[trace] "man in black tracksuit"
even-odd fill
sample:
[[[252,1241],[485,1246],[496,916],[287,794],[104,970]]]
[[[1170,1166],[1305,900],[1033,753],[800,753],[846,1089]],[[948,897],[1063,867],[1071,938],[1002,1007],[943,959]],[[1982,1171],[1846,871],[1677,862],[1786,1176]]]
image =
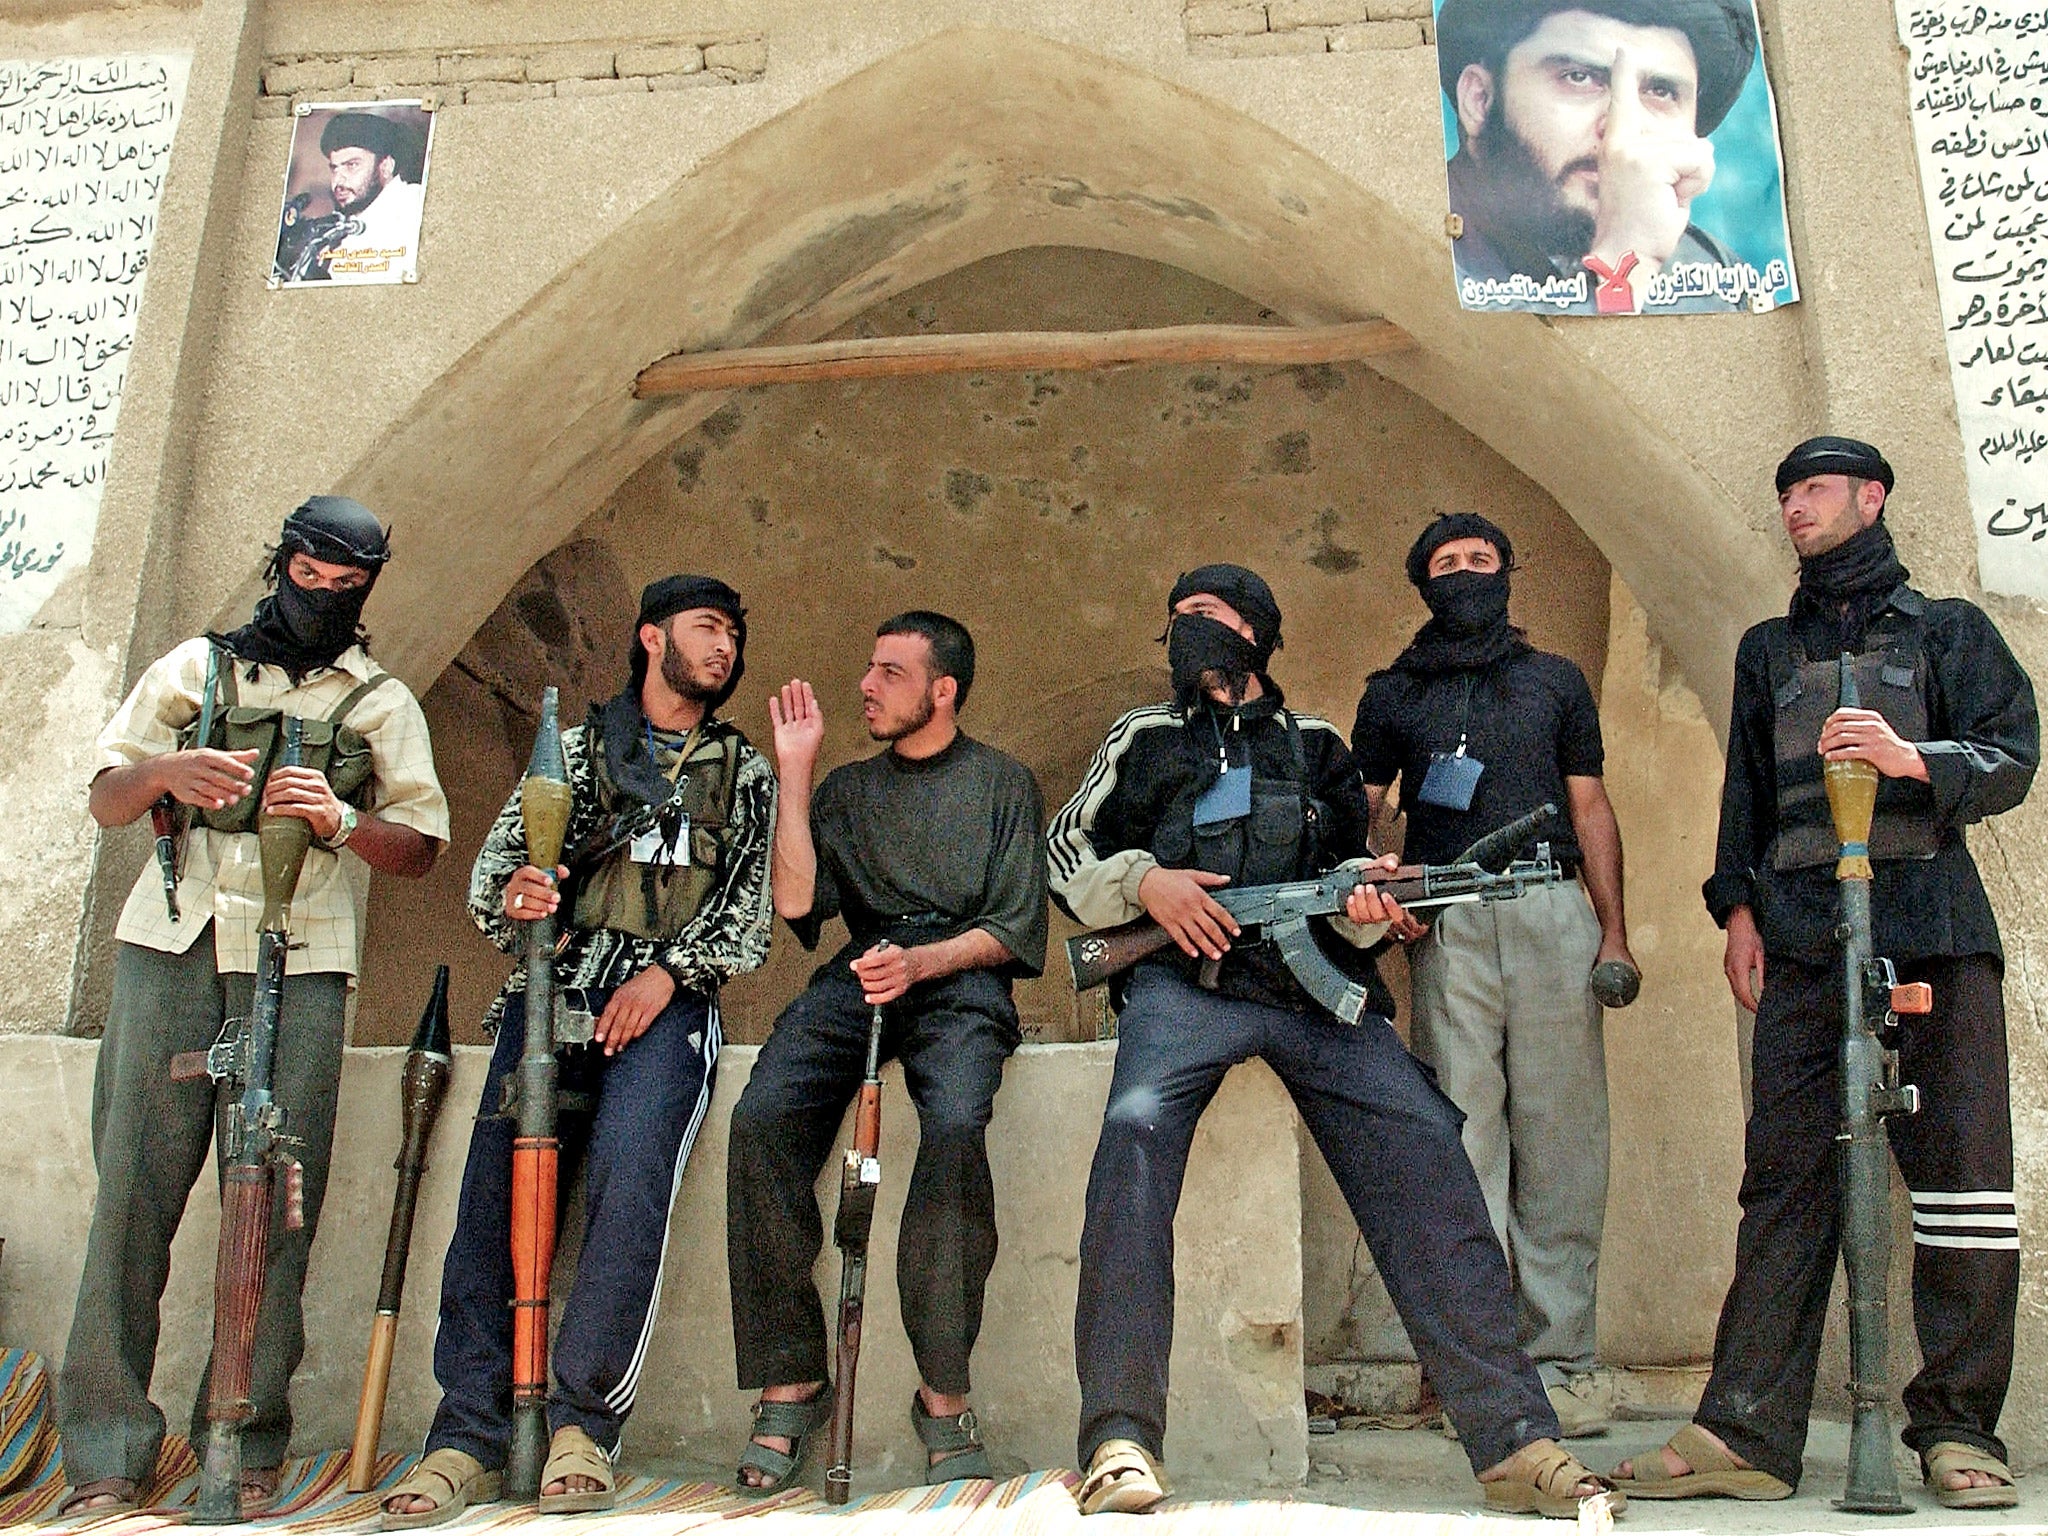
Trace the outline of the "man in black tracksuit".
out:
[[[1460,1137],[1461,1115],[1402,1046],[1388,1019],[1392,1003],[1364,946],[1386,926],[1410,935],[1421,925],[1363,885],[1315,939],[1324,956],[1368,990],[1369,1006],[1355,1027],[1341,1022],[1303,991],[1271,941],[1244,944],[1210,889],[1297,879],[1368,854],[1366,791],[1341,734],[1326,721],[1290,711],[1265,668],[1280,639],[1280,613],[1266,582],[1240,566],[1211,565],[1183,576],[1170,596],[1169,653],[1177,699],[1129,712],[1117,722],[1047,837],[1053,895],[1078,920],[1099,928],[1149,914],[1173,935],[1181,951],[1136,967],[1122,1005],[1116,1066],[1087,1194],[1076,1324],[1083,1512],[1139,1512],[1159,1502],[1173,1313],[1172,1226],[1196,1123],[1231,1067],[1257,1054],[1280,1076],[1337,1177],[1425,1366],[1452,1411],[1491,1508],[1570,1515],[1600,1485],[1553,1442],[1559,1427],[1533,1363],[1517,1348],[1507,1267]],[[1204,961],[1218,961],[1213,989],[1199,985]]]
[[[1935,1011],[1903,1025],[1900,1078],[1920,1088],[1920,1111],[1885,1121],[1912,1202],[1914,1315],[1924,1366],[1904,1391],[1907,1444],[1921,1454],[1930,1489],[1945,1506],[2004,1507],[2016,1498],[1997,1427],[2012,1367],[2019,1268],[2000,939],[1962,829],[2021,802],[2039,763],[2039,723],[2031,684],[1985,613],[1965,600],[1928,598],[1911,588],[1882,517],[1894,474],[1874,447],[1825,436],[1795,447],[1776,473],[1781,513],[1801,566],[1789,614],[1750,628],[1739,645],[1716,865],[1703,896],[1728,936],[1725,967],[1736,1002],[1757,1014],[1735,1274],[1718,1325],[1713,1373],[1694,1423],[1623,1486],[1662,1498],[1748,1490],[1742,1497],[1786,1497],[1796,1488],[1840,1233],[1837,1150],[1842,1009],[1835,837],[1822,785],[1824,760],[1870,760],[1881,775],[1872,835],[1874,951],[1896,962],[1902,980],[1932,983]],[[1836,709],[1842,655],[1851,655],[1864,709]]]

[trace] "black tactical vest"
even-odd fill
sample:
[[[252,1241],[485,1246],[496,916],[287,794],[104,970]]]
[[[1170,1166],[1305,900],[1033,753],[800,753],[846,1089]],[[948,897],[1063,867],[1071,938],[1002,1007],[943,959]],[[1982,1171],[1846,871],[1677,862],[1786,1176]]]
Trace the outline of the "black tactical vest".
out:
[[[1834,863],[1840,852],[1824,790],[1823,760],[1817,753],[1822,726],[1837,707],[1840,690],[1840,655],[1810,660],[1789,624],[1773,632],[1768,649],[1769,675],[1774,694],[1777,807],[1777,833],[1769,855],[1773,868],[1783,871]],[[1862,707],[1879,711],[1903,739],[1917,743],[1932,737],[1931,679],[1922,641],[1925,598],[1904,588],[1872,622],[1851,664]],[[1869,845],[1872,859],[1931,858],[1939,844],[1931,788],[1915,780],[1881,777]]]
[[[1198,828],[1194,823],[1194,806],[1213,781],[1213,762],[1191,736],[1187,744],[1201,756],[1205,771],[1177,795],[1161,817],[1150,850],[1164,868],[1194,868],[1228,877],[1234,886],[1272,884],[1304,878],[1315,872],[1327,808],[1310,794],[1299,725],[1292,712],[1282,710],[1278,716],[1288,731],[1294,775],[1291,779],[1252,778],[1249,814]]]

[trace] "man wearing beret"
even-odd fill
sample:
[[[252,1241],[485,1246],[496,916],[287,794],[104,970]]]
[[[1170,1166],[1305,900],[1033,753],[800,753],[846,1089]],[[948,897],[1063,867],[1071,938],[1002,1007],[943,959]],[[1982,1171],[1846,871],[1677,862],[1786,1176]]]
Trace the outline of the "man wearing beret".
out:
[[[566,919],[554,971],[572,1045],[559,1046],[563,1191],[580,1161],[585,1171],[585,1227],[576,1274],[555,1335],[547,1415],[551,1438],[539,1499],[542,1513],[609,1508],[614,1492],[613,1458],[636,1395],[658,1308],[671,1207],[711,1095],[721,1042],[719,987],[765,960],[770,931],[769,860],[777,787],[764,759],[717,713],[744,673],[745,611],[735,590],[711,576],[668,576],[643,590],[625,687],[562,737],[572,796],[562,868],[548,872],[530,865],[517,787],[488,832],[472,872],[469,912],[486,936],[511,955],[523,951],[525,925],[561,908]],[[443,1392],[419,1465],[381,1501],[385,1530],[440,1524],[498,1496],[512,1432],[514,1278],[509,1240],[515,1123],[500,1113],[504,1080],[517,1072],[526,1033],[526,974],[515,968],[484,1021],[497,1037],[471,1139],[443,1281],[433,1369]]]
[[[1749,0],[1443,0],[1436,20],[1440,82],[1456,116],[1460,146],[1448,167],[1451,211],[1464,221],[1453,248],[1459,281],[1585,280],[1586,299],[1555,312],[1641,312],[1652,277],[1670,263],[1735,264],[1735,256],[1689,221],[1690,206],[1714,180],[1714,152],[1708,138],[1739,97],[1758,45]],[[1719,295],[1681,299],[1660,314],[1735,308]]]
[[[1964,599],[1929,599],[1911,587],[1884,520],[1894,472],[1873,446],[1824,436],[1796,446],[1776,471],[1781,517],[1800,564],[1788,615],[1753,626],[1739,644],[1716,864],[1703,896],[1727,935],[1725,971],[1737,1004],[1755,1012],[1753,1083],[1734,1277],[1720,1317],[1712,1376],[1694,1420],[1663,1449],[1619,1470],[1629,1491],[1650,1497],[1787,1498],[1796,1487],[1840,1235],[1837,1148],[1842,1010],[1835,835],[1822,786],[1824,761],[1868,760],[1881,775],[1872,834],[1874,951],[1896,962],[1901,980],[1932,983],[1934,1011],[1901,1031],[1901,1079],[1919,1086],[1920,1110],[1884,1121],[1913,1207],[1913,1310],[1923,1366],[1904,1390],[1905,1443],[1919,1454],[1928,1490],[1946,1507],[2010,1507],[2017,1497],[1997,1428],[2013,1364],[2019,1266],[2000,937],[1963,830],[2022,801],[2039,763],[2039,723],[2031,684],[1985,613]],[[1850,655],[1864,708],[1837,709],[1842,656]]]
[[[1600,1433],[1606,1425],[1587,1378],[1595,1362],[1596,1281],[1608,1187],[1608,1103],[1601,1004],[1626,1005],[1638,980],[1626,933],[1621,836],[1603,781],[1604,752],[1597,706],[1581,669],[1563,656],[1536,650],[1508,618],[1514,548],[1506,532],[1477,513],[1436,518],[1410,548],[1406,569],[1432,616],[1391,666],[1369,678],[1354,724],[1352,747],[1376,815],[1398,776],[1409,863],[1438,864],[1548,802],[1569,816],[1548,834],[1553,854],[1575,881],[1531,890],[1514,901],[1446,907],[1411,954],[1413,1047],[1466,1117],[1463,1132],[1495,1229],[1514,1269],[1519,1332],[1568,1437]]]
[[[290,906],[290,944],[272,1081],[303,1171],[303,1226],[273,1225],[255,1341],[241,1496],[252,1512],[273,1494],[293,1425],[287,1387],[305,1349],[301,1291],[327,1188],[349,995],[361,960],[351,859],[390,877],[422,878],[449,839],[447,802],[436,776],[426,720],[413,694],[372,662],[360,615],[391,550],[385,530],[368,508],[347,497],[310,497],[286,518],[264,570],[272,588],[242,627],[185,641],[149,666],[100,736],[88,808],[101,827],[128,825],[160,809],[184,824],[136,879],[118,921],[114,981],[94,1079],[92,1142],[98,1192],[56,1406],[65,1469],[75,1487],[58,1513],[99,1518],[129,1509],[149,1489],[167,1424],[149,1396],[173,1238],[232,1098],[207,1079],[173,1081],[172,1058],[213,1045],[225,1022],[248,1014],[255,978],[262,897],[257,812],[305,819],[315,836]],[[323,725],[334,743],[320,767],[273,764],[284,719]],[[193,1443],[204,1443],[208,1388],[202,1379],[191,1418]]]
[[[1393,1006],[1370,951],[1386,932],[1413,938],[1421,925],[1366,883],[1395,862],[1370,860],[1366,788],[1339,731],[1327,721],[1290,710],[1268,667],[1281,642],[1281,611],[1267,582],[1245,567],[1219,562],[1182,575],[1168,596],[1166,644],[1175,697],[1118,719],[1046,836],[1053,893],[1070,915],[1095,928],[1151,916],[1178,946],[1134,967],[1120,997],[1116,1065],[1087,1189],[1074,1337],[1081,1394],[1079,1505],[1084,1514],[1147,1512],[1167,1495],[1162,1471],[1174,1313],[1174,1221],[1196,1126],[1230,1068],[1257,1055],[1279,1076],[1336,1177],[1421,1360],[1453,1415],[1488,1509],[1572,1518],[1608,1488],[1555,1442],[1560,1427],[1533,1362],[1517,1347],[1508,1269],[1459,1135],[1460,1113],[1403,1046],[1389,1021]],[[1359,871],[1344,912],[1310,925],[1313,948],[1365,995],[1355,1023],[1341,1019],[1302,986],[1272,935],[1249,940],[1211,891],[1315,876],[1342,865]]]

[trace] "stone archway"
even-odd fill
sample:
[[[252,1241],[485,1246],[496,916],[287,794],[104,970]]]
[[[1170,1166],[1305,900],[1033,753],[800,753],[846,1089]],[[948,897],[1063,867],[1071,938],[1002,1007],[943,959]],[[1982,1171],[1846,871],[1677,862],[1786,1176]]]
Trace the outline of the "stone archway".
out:
[[[839,84],[747,136],[669,190],[422,393],[419,404],[344,478],[347,489],[436,536],[381,584],[373,617],[386,663],[419,682],[434,678],[514,583],[651,454],[717,405],[717,400],[635,403],[627,389],[638,368],[667,351],[818,337],[887,296],[995,253],[1033,244],[1086,246],[1168,263],[1247,296],[1285,320],[1314,323],[1384,313],[1416,338],[1419,349],[1376,366],[1482,439],[1559,499],[1639,597],[1704,699],[1722,699],[1745,607],[1731,598],[1770,578],[1771,555],[1724,490],[1633,408],[1612,382],[1533,317],[1494,317],[1475,325],[1454,308],[1442,240],[1287,139],[1221,105],[1104,59],[1022,34],[978,29],[947,32]]]

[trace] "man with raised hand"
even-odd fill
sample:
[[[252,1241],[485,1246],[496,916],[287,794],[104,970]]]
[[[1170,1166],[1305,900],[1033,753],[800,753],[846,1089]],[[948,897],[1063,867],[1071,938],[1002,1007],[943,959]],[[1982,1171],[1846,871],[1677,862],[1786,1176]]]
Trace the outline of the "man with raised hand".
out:
[[[728,1236],[738,1385],[761,1393],[737,1475],[740,1488],[760,1492],[787,1484],[832,1408],[822,1304],[811,1276],[823,1239],[814,1185],[862,1079],[872,1008],[884,1008],[883,1059],[898,1059],[919,1120],[919,1146],[899,1235],[897,1277],[904,1323],[922,1381],[909,1412],[927,1456],[926,1483],[992,1475],[969,1394],[969,1367],[997,1242],[993,1183],[984,1139],[1005,1062],[1021,1040],[1011,981],[1041,973],[1047,936],[1041,796],[1027,767],[962,733],[957,723],[975,676],[973,639],[955,619],[918,609],[882,623],[860,688],[867,731],[886,751],[836,769],[812,792],[825,719],[810,684],[794,679],[770,703],[783,804],[774,842],[774,907],[809,949],[830,917],[843,917],[850,938],[779,1018],[733,1114],[729,1146]]]

